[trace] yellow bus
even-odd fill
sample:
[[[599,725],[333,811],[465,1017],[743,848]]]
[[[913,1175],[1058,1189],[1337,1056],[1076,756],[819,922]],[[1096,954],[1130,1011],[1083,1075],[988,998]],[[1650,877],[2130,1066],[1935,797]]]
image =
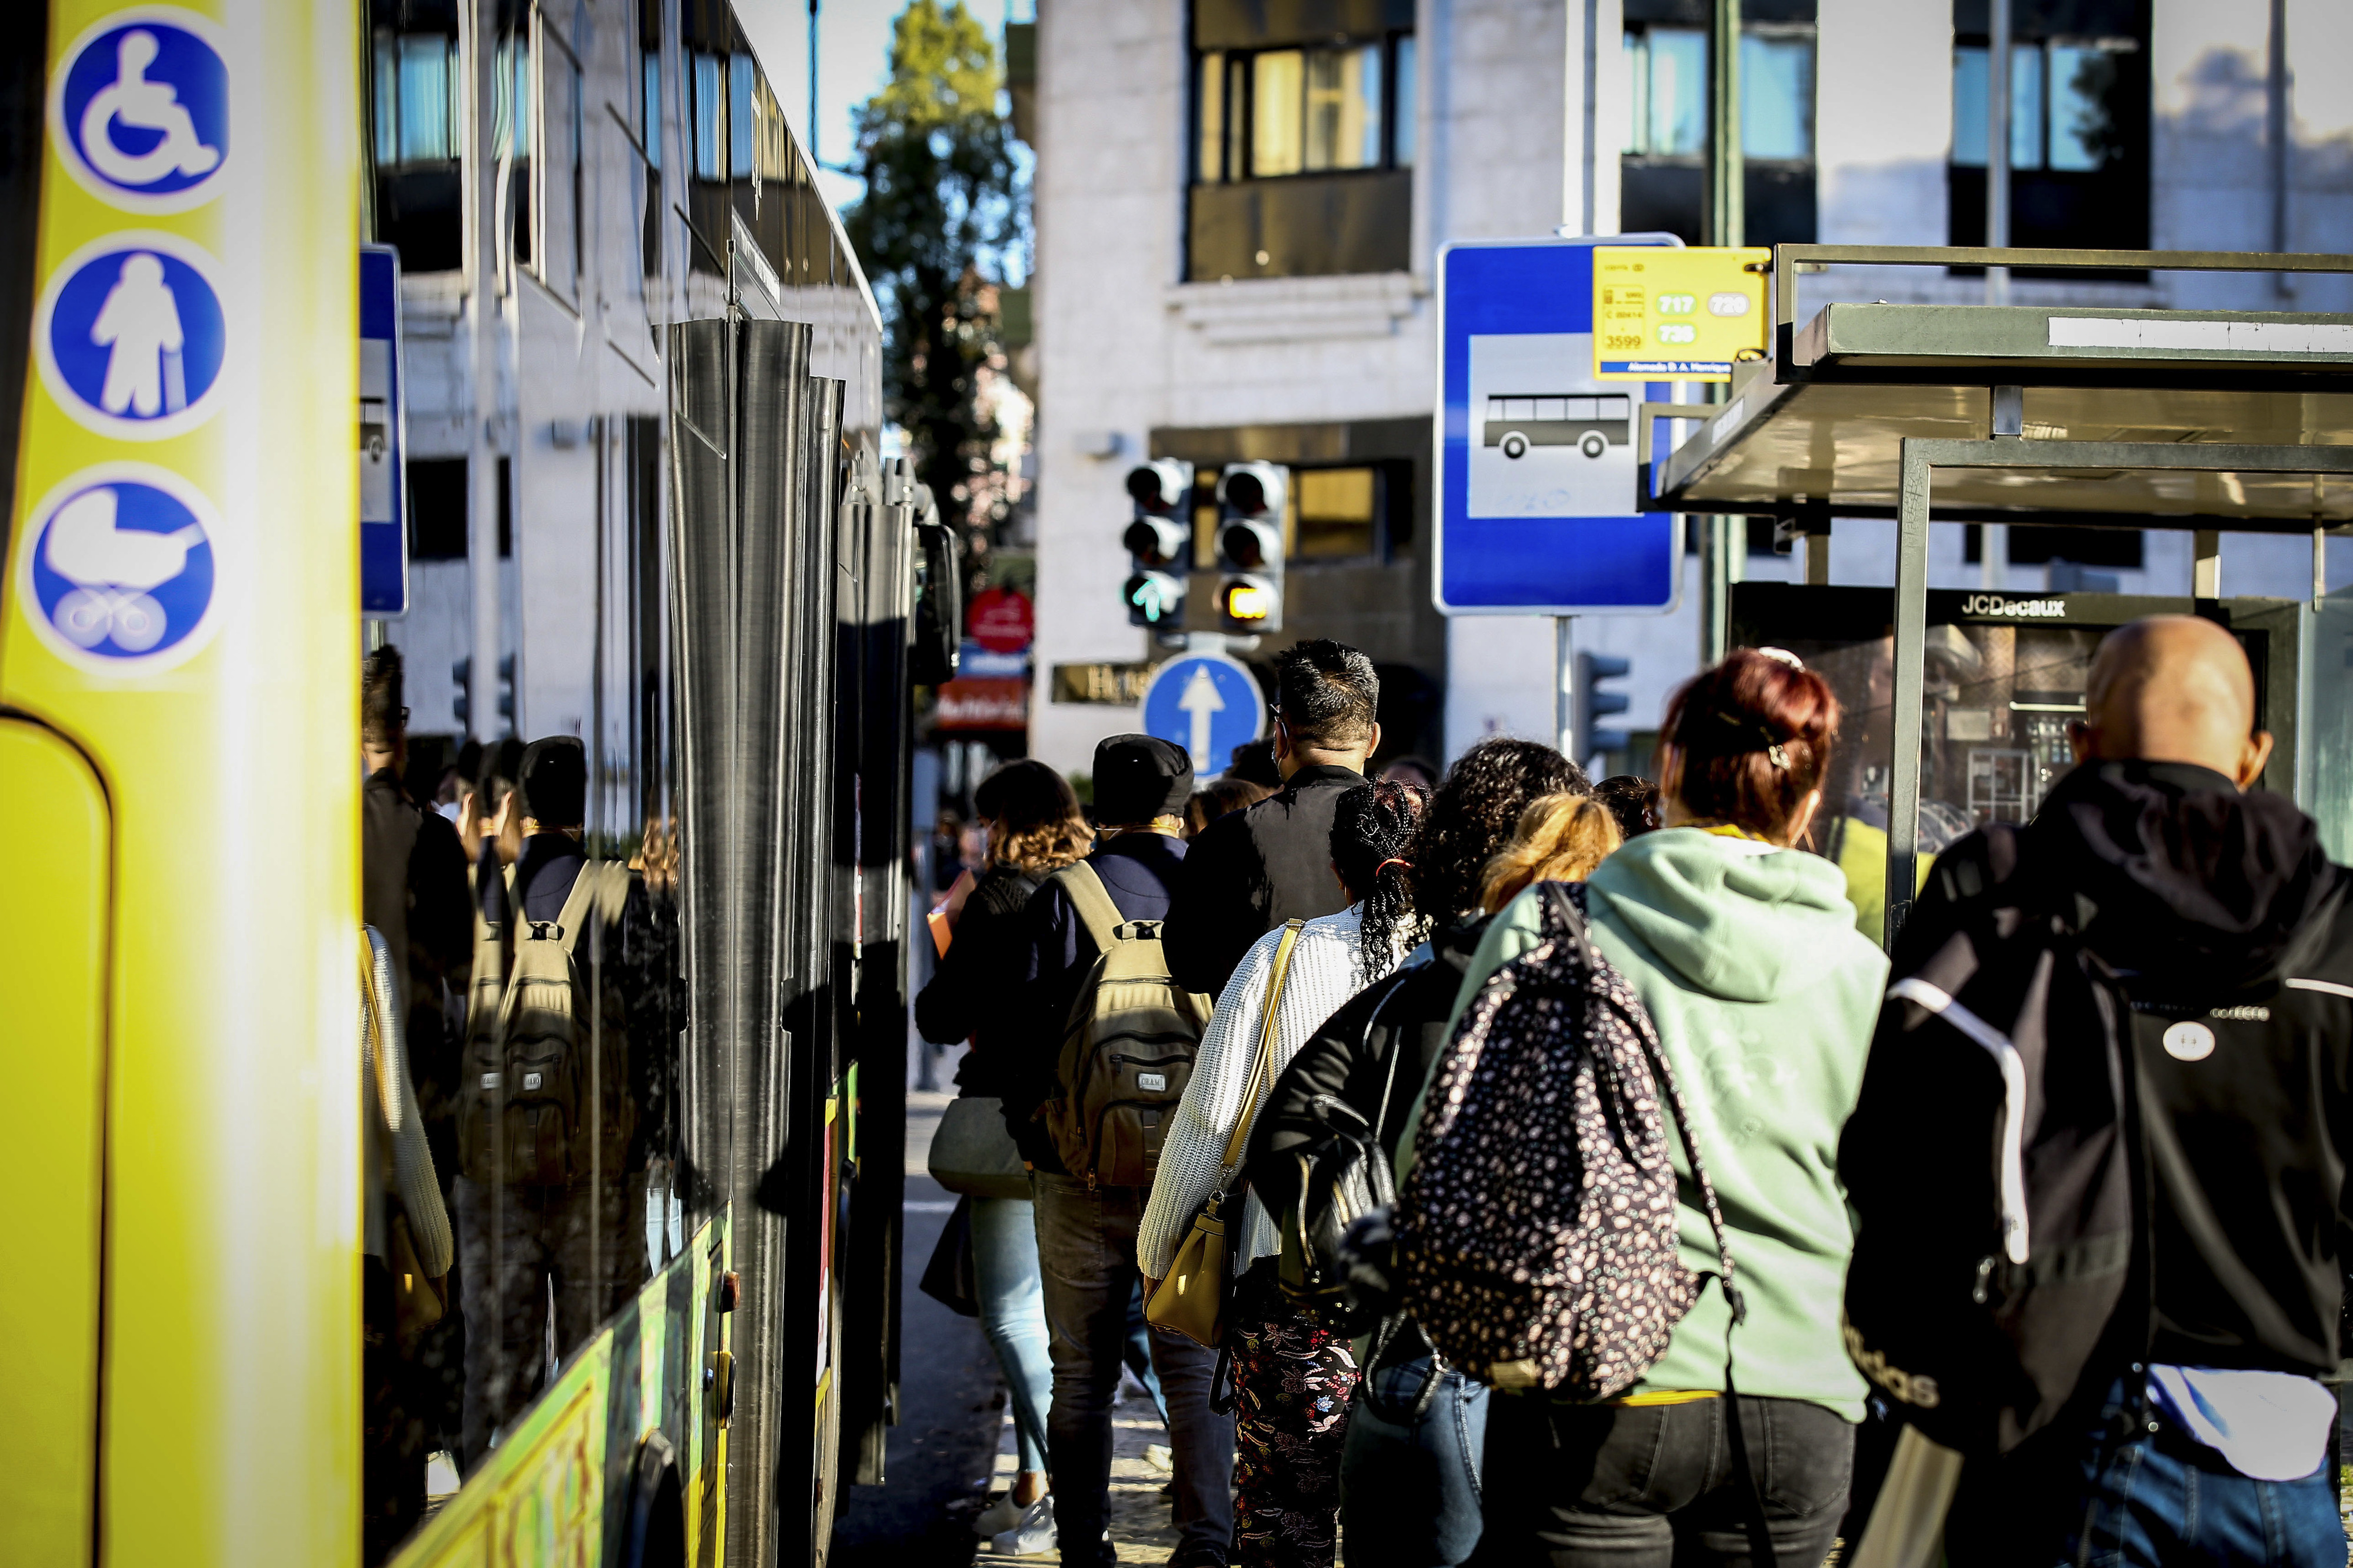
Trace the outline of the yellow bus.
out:
[[[0,1561],[11,1564],[761,1563],[823,1558],[840,1486],[878,1473],[895,1388],[910,686],[953,665],[953,568],[930,500],[881,448],[880,324],[872,298],[725,0],[24,1],[0,20],[10,157],[0,175],[0,468],[9,479],[0,619],[0,811],[16,849],[0,916],[0,1143],[23,1162],[28,1244],[0,1304]],[[442,1325],[398,1339],[400,1464],[444,1478],[389,1534],[374,1534],[379,1388],[363,1387],[363,1233],[382,1192],[363,1096],[359,680],[364,646],[409,642],[412,688],[482,742],[575,736],[586,761],[581,847],[610,867],[618,909],[588,960],[626,1002],[626,1134],[567,1201],[594,1265],[551,1246],[509,1289],[512,1216],[547,1200],[450,1133],[470,1106],[462,972],[408,995],[409,1064],[458,1244]],[[356,248],[366,240],[400,253],[404,380],[444,400],[407,419],[409,616],[362,630]],[[454,547],[427,539],[427,463],[470,462]],[[454,634],[500,656],[439,677],[417,653]],[[473,1375],[486,1347],[503,1353],[503,1403]]]

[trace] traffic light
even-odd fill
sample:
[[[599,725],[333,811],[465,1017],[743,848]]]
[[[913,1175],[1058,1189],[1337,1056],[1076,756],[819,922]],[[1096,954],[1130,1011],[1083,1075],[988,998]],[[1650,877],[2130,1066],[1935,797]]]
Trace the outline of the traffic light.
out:
[[[470,728],[471,660],[470,657],[455,661],[452,667],[452,679],[456,692],[453,701],[454,718],[462,731]],[[508,653],[501,658],[498,667],[500,684],[497,704],[500,716],[505,722],[505,732],[513,733],[515,711],[514,679],[516,656]]]
[[[1123,541],[1131,556],[1131,572],[1122,591],[1131,625],[1181,629],[1184,618],[1187,572],[1190,552],[1189,510],[1194,480],[1193,465],[1181,459],[1163,458],[1133,468],[1125,484],[1134,507]]]
[[[1284,556],[1283,520],[1287,504],[1288,473],[1281,465],[1256,461],[1226,465],[1219,482],[1218,564],[1221,574],[1217,606],[1225,629],[1248,633],[1278,631],[1282,628]]]
[[[1574,715],[1574,760],[1581,763],[1599,752],[1624,749],[1630,739],[1623,730],[1599,728],[1597,721],[1603,717],[1622,714],[1629,710],[1630,700],[1625,693],[1603,689],[1601,682],[1621,679],[1630,672],[1630,662],[1626,658],[1579,651],[1576,656],[1576,704]]]

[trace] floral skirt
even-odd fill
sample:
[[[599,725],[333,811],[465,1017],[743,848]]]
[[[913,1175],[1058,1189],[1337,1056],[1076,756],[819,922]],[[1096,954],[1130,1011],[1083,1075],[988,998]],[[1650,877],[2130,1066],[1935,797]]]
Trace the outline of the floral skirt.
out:
[[[1226,1332],[1237,1404],[1233,1562],[1243,1568],[1330,1568],[1335,1560],[1339,1478],[1349,1406],[1360,1377],[1348,1341],[1323,1325],[1314,1313],[1285,1302],[1276,1282],[1272,1259],[1263,1259],[1238,1282]]]

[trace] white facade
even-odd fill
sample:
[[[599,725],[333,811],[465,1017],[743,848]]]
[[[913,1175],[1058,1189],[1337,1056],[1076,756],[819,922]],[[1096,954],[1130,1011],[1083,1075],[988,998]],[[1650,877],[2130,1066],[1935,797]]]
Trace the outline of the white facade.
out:
[[[1429,416],[1435,404],[1431,258],[1448,240],[1618,230],[1620,148],[1630,88],[1622,60],[1620,0],[1418,0],[1419,68],[1409,272],[1183,283],[1191,74],[1186,0],[1092,0],[1041,6],[1038,31],[1037,328],[1039,357],[1037,667],[1031,750],[1059,769],[1084,769],[1096,739],[1138,725],[1136,709],[1051,702],[1052,666],[1152,657],[1122,607],[1124,476],[1153,429]],[[1818,0],[1815,148],[1819,237],[1823,243],[1946,244],[1954,47],[1951,0]],[[2157,248],[2270,249],[2276,208],[2266,139],[2270,12],[2268,0],[2152,0],[2149,243]],[[2353,250],[2353,85],[2339,66],[2353,56],[2353,8],[2337,0],[2286,0],[2290,146],[2285,190],[2289,249]],[[1459,617],[1447,627],[1445,743],[1450,757],[1484,733],[1553,734],[1555,628],[1534,617]],[[1697,664],[1696,558],[1687,557],[1680,607],[1669,616],[1581,617],[1576,646],[1630,658],[1629,729],[1654,729],[1668,694]],[[2270,276],[2165,275],[2141,286],[2013,282],[2012,299],[2246,309],[2353,309],[2353,279],[2305,279],[2284,297]],[[2300,595],[2310,592],[2309,543],[2300,538],[2241,536],[2224,542],[2223,592]],[[1981,300],[1983,284],[1924,268],[1810,278],[1806,299]],[[1840,521],[1831,551],[1833,583],[1892,583],[1893,523]],[[1965,563],[1959,526],[1933,529],[1932,584],[2042,589],[2045,568]],[[2187,593],[2189,536],[2149,531],[2142,569],[2117,573],[2121,592]],[[2331,581],[2353,579],[2353,541],[2330,542]],[[1789,557],[1750,557],[1746,575],[1790,576]]]

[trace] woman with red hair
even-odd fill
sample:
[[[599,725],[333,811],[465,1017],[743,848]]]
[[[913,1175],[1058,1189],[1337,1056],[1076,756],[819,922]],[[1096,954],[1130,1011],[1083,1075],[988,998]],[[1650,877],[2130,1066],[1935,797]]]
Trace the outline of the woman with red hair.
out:
[[[1839,1133],[1855,1102],[1887,966],[1881,951],[1857,932],[1840,868],[1801,849],[1819,807],[1841,714],[1829,683],[1786,651],[1740,648],[1678,690],[1667,708],[1656,760],[1664,825],[1618,847],[1582,884],[1589,931],[1599,954],[1631,984],[1655,1024],[1722,1211],[1747,1314],[1736,1334],[1723,1291],[1705,1289],[1641,1380],[1618,1400],[1588,1405],[1499,1389],[1489,1404],[1482,1553],[1501,1562],[1571,1565],[1747,1563],[1746,1489],[1735,1469],[1725,1386],[1728,1334],[1745,1441],[1778,1562],[1820,1563],[1842,1516],[1866,1386],[1846,1355],[1838,1323],[1852,1232],[1835,1170]],[[1466,973],[1456,1008],[1458,1021],[1491,974],[1547,937],[1544,889],[1531,886],[1497,915]],[[1714,1274],[1723,1268],[1680,1141],[1669,1134],[1681,1192],[1678,1224],[1684,1267]]]

